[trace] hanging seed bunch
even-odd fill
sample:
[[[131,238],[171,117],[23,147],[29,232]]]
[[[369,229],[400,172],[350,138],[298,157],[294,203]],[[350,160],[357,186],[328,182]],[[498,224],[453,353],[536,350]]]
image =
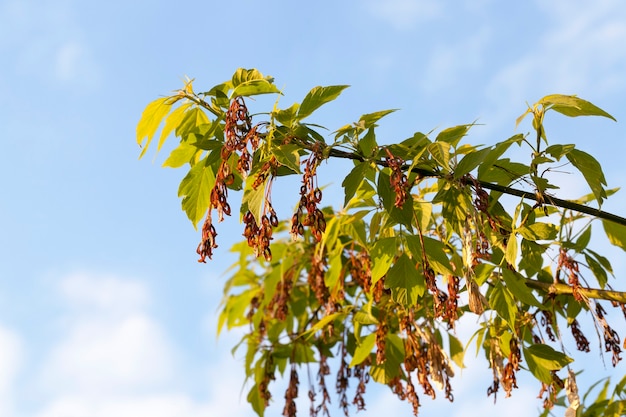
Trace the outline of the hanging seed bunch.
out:
[[[316,169],[323,158],[319,150],[311,153],[306,162],[302,182],[303,184],[300,189],[300,199],[298,207],[292,218],[291,225],[291,235],[295,239],[299,236],[304,236],[304,227],[310,227],[310,230],[317,242],[321,241],[322,235],[326,228],[326,222],[323,212],[317,207],[322,199],[322,193],[317,184]]]
[[[393,205],[397,208],[402,208],[407,198],[411,186],[407,180],[406,171],[403,167],[405,161],[401,158],[393,155],[389,149],[385,148],[387,154],[386,165],[391,169],[390,184],[395,193],[396,197]]]
[[[270,247],[270,241],[272,240],[273,228],[278,227],[278,219],[276,213],[269,202],[267,205],[266,211],[261,218],[261,225],[257,224],[256,220],[253,214],[249,211],[244,215],[243,219],[245,226],[243,236],[247,239],[247,243],[254,251],[256,257],[263,255],[266,261],[270,261],[272,259],[272,255]]]
[[[224,131],[225,135],[225,142],[220,152],[221,162],[215,178],[215,184],[210,193],[210,201],[202,231],[202,238],[196,252],[200,255],[199,262],[205,263],[207,258],[212,259],[213,249],[217,248],[215,227],[212,223],[212,210],[217,209],[219,223],[224,220],[224,215],[231,216],[231,208],[228,202],[228,187],[235,182],[235,175],[232,171],[230,159],[233,154],[238,154],[236,169],[243,177],[247,176],[251,165],[252,153],[258,148],[263,135],[259,133],[259,125],[252,126],[252,120],[242,96],[232,100],[225,117]],[[269,247],[262,247],[261,253],[265,255],[269,251]],[[268,239],[265,235],[261,242]]]

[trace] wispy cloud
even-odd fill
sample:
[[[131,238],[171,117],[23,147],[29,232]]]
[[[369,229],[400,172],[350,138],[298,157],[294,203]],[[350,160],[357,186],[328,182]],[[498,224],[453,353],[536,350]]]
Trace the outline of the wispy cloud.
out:
[[[0,326],[0,417],[8,417],[14,415],[13,404],[13,397],[14,391],[13,387],[22,361],[22,342],[17,334],[9,329]]]
[[[190,384],[185,380],[180,347],[151,311],[156,302],[148,283],[131,278],[82,272],[68,275],[58,280],[56,295],[65,307],[61,314],[51,318],[57,333],[57,343],[44,348],[42,364],[38,369],[28,369],[35,375],[19,375],[26,380],[34,382],[32,387],[39,395],[41,404],[32,415],[39,417],[129,417],[133,416],[174,417],[180,416],[193,417],[209,416],[240,417],[250,415],[250,408],[239,392],[244,378],[241,363],[231,356],[229,349],[220,349],[200,373],[197,382],[200,388],[189,392]],[[15,415],[8,399],[15,386],[19,363],[21,343],[10,331],[0,328],[0,417]],[[228,345],[234,335],[229,335],[223,344]]]
[[[626,88],[626,81],[623,76],[626,69],[626,50],[623,46],[626,41],[626,11],[622,2],[609,0],[592,3],[576,2],[542,2],[540,7],[547,16],[547,25],[535,29],[536,40],[515,60],[500,69],[494,76],[487,93],[491,97],[519,102],[529,99],[528,92],[535,90],[567,93],[591,91],[598,95],[607,94]],[[529,43],[534,38],[529,37]]]
[[[390,24],[397,30],[405,30],[414,27],[417,23],[439,17],[443,12],[443,7],[441,2],[434,0],[387,0],[385,1],[371,0],[367,3],[367,10],[375,17],[383,20]]]
[[[83,28],[73,14],[69,5],[65,2],[42,1],[42,2],[10,0],[0,5],[0,50],[7,56],[11,57],[8,61],[18,76],[26,76],[44,83],[57,84],[76,91],[97,88],[100,82],[101,71],[93,52],[85,40]]]
[[[173,348],[162,327],[146,310],[149,299],[149,293],[146,287],[138,281],[126,280],[110,276],[96,276],[82,273],[71,275],[60,281],[60,292],[68,307],[68,315],[61,320],[61,340],[49,353],[42,374],[42,382],[48,392],[65,393],[74,393],[89,397],[102,395],[106,393],[117,394],[131,390],[158,387],[173,378],[174,358]]]
[[[434,48],[432,54],[428,59],[423,76],[420,80],[420,88],[427,92],[442,91],[453,86],[459,82],[468,80],[464,76],[468,71],[477,70],[483,65],[483,60],[486,46],[489,41],[490,33],[486,27],[454,44],[441,45]]]

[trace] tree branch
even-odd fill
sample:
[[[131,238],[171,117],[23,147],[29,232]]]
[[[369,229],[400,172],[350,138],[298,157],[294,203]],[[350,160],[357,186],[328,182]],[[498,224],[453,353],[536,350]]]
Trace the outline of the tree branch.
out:
[[[574,291],[572,287],[566,284],[560,283],[548,283],[525,278],[525,285],[530,288],[543,290],[550,294],[559,295],[572,295]],[[581,288],[577,291],[582,295],[588,298],[608,300],[609,301],[613,301],[624,304],[626,303],[626,292],[585,288]]]
[[[477,180],[481,187],[506,194],[533,200],[540,204],[546,204],[582,213],[591,215],[598,218],[608,220],[626,226],[626,218],[581,204],[553,197],[544,193],[538,193],[526,191],[483,181]],[[360,155],[353,153],[339,150],[334,148],[329,151],[329,156],[355,160],[363,162],[367,160]],[[424,177],[437,178],[445,178],[447,175],[420,168],[413,168],[412,172]],[[382,160],[376,160],[375,163],[382,166],[387,166],[386,162]]]

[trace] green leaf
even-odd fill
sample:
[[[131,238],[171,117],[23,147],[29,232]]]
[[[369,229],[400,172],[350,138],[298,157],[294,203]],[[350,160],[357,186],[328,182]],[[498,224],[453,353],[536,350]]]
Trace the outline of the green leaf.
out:
[[[367,311],[363,309],[358,311],[354,314],[354,321],[355,323],[359,323],[365,325],[369,325],[378,324],[378,319],[374,316],[372,315],[371,311]]]
[[[252,81],[260,80],[264,80],[271,83],[273,82],[273,78],[269,76],[264,76],[261,72],[256,69],[250,69],[238,68],[233,75],[231,80],[231,84],[234,89],[240,85],[245,84]],[[220,85],[215,88],[219,88],[223,85]],[[225,89],[221,88],[222,92]]]
[[[544,367],[535,362],[534,357],[529,353],[528,353],[526,348],[523,348],[524,356],[526,364],[530,372],[539,380],[547,384],[551,384],[553,381],[552,375],[550,371]]]
[[[590,224],[589,226],[585,228],[576,241],[575,245],[574,246],[576,250],[581,251],[587,247],[590,241],[591,235],[591,231],[592,229]]]
[[[315,87],[306,95],[299,108],[297,116],[300,121],[313,113],[313,112],[324,104],[336,99],[347,86],[348,85],[337,85],[335,86],[320,87],[322,86]]]
[[[604,269],[613,275],[613,270],[611,265],[608,259],[605,257],[597,253],[592,250],[587,248],[586,251],[587,252],[592,256],[601,264]]]
[[[353,198],[360,185],[365,178],[368,171],[372,169],[368,162],[360,162],[355,166],[345,178],[342,183],[345,190],[344,206],[347,206],[349,201]]]
[[[512,144],[516,143],[518,144],[524,140],[524,135],[520,134],[517,134],[502,142],[498,143],[494,145],[492,151],[486,156],[484,160],[479,167],[479,171],[486,171],[490,169],[493,165]]]
[[[608,278],[607,274],[605,270],[591,255],[585,254],[585,259],[588,266],[596,278],[599,284],[600,288],[605,288],[606,284],[607,284]]]
[[[291,126],[296,117],[299,107],[299,103],[295,103],[287,109],[280,109],[272,111],[272,115],[277,121],[286,126]]]
[[[382,384],[387,384],[394,378],[400,375],[401,371],[400,365],[404,360],[404,343],[400,337],[396,334],[388,334],[385,341],[385,362],[379,365],[373,365],[370,369],[370,374],[373,380]]]
[[[515,330],[515,321],[517,314],[517,309],[516,302],[511,293],[506,287],[498,283],[492,289],[489,300],[489,305],[497,312],[500,317],[506,321],[511,329]]]
[[[530,356],[537,365],[547,370],[552,371],[560,370],[565,366],[573,362],[573,359],[561,352],[556,351],[550,346],[546,344],[534,344],[524,349],[525,357]]]
[[[343,319],[347,314],[343,311],[339,311],[334,313],[325,316],[314,324],[311,328],[306,331],[303,335],[309,335],[314,333],[323,329],[330,323],[338,319]]]
[[[515,230],[519,232],[521,236],[530,241],[545,240],[553,240],[557,237],[558,231],[555,225],[553,224],[541,222],[537,222],[529,225],[525,225]]]
[[[571,144],[566,144],[564,145],[560,144],[557,144],[549,146],[545,149],[545,152],[549,154],[553,157],[558,161],[563,156],[570,152],[571,150],[575,148],[575,145]]]
[[[354,354],[350,363],[348,367],[352,367],[361,363],[369,356],[373,349],[375,344],[376,337],[375,333],[372,333],[361,339],[361,343],[357,345]]]
[[[253,181],[246,181],[246,186],[244,190],[244,194],[242,199],[241,210],[242,216],[249,210],[253,215],[258,226],[261,224],[262,213],[265,203],[265,186],[266,181],[262,184],[258,185],[255,190],[252,186]]]
[[[548,246],[539,244],[533,241],[522,239],[521,244],[521,258],[519,264],[519,269],[524,270],[529,277],[539,272],[543,265],[543,256]]]
[[[280,91],[277,86],[265,79],[259,79],[255,80],[251,80],[241,84],[234,88],[233,92],[231,93],[231,97],[236,97],[240,96],[244,97],[249,96],[274,93],[280,94]]]
[[[445,249],[445,244],[438,240],[424,235],[423,241],[427,259],[428,259],[430,265],[435,272],[442,275],[455,275],[452,269],[450,260],[446,254]],[[421,243],[419,235],[407,235],[406,238],[407,245],[414,259],[421,261],[423,257]]]
[[[330,289],[332,293],[341,276],[344,266],[342,260],[342,250],[338,250],[329,255],[328,268],[324,276],[324,282],[326,287]],[[334,243],[336,242],[336,238]]]
[[[474,279],[480,287],[492,274],[496,266],[491,264],[485,263],[480,263],[474,267]]]
[[[450,170],[449,161],[450,157],[449,153],[450,149],[450,144],[445,142],[434,142],[429,144],[427,148],[429,152],[433,158],[440,166],[446,172]]]
[[[517,265],[518,245],[518,241],[514,234],[511,234],[506,247],[505,258],[508,263],[512,265]]]
[[[456,167],[454,171],[454,178],[457,179],[470,172],[481,164],[485,159],[493,150],[488,148],[477,151],[474,151],[467,154],[459,162]]]
[[[529,173],[530,168],[526,165],[515,162],[511,162],[507,157],[496,161],[490,165],[485,163],[479,166],[478,171],[478,178],[483,181],[496,183],[500,185],[508,185]]]
[[[247,400],[251,405],[253,409],[259,417],[263,417],[265,409],[265,399],[261,395],[260,390],[257,384],[254,384],[250,390],[247,396]]]
[[[531,289],[525,285],[525,280],[517,273],[507,268],[502,268],[502,275],[508,289],[510,290],[513,297],[521,301],[525,304],[538,307],[542,307],[542,305],[533,294]]]
[[[372,127],[368,129],[366,134],[359,140],[358,145],[359,149],[365,157],[369,157],[373,155],[374,151],[376,150],[378,146],[375,137],[374,128]]]
[[[441,187],[433,199],[432,203],[435,204],[441,203],[442,207],[442,216],[449,221],[454,221],[463,222],[467,216],[467,214],[471,212],[472,200],[469,193],[456,187],[447,184]]]
[[[390,218],[395,222],[403,225],[410,229],[413,221],[413,212],[412,195],[408,194],[405,203],[401,208],[397,208],[395,205],[396,192],[391,188],[390,177],[385,171],[381,171],[378,177],[377,190],[384,207]]]
[[[196,229],[198,223],[205,215],[209,205],[211,191],[215,183],[215,176],[211,166],[206,166],[206,158],[195,164],[183,179],[180,184],[178,191],[178,196],[182,198],[182,208],[193,225]]]
[[[282,165],[290,169],[295,173],[300,173],[300,156],[297,150],[301,149],[300,146],[293,144],[288,144],[279,147],[273,148],[273,154],[278,162]]]
[[[414,261],[409,258],[405,253],[402,254],[388,271],[385,281],[385,286],[392,290],[392,298],[398,303],[407,306],[417,304],[420,297],[422,297],[426,289],[426,284],[423,274],[418,272]]]
[[[175,148],[164,162],[162,166],[165,167],[179,168],[180,167],[187,163],[191,163],[195,155],[199,152],[198,148],[183,141],[182,141],[177,148]]]
[[[182,121],[184,117],[186,111],[191,107],[191,103],[187,103],[182,105],[170,113],[165,120],[165,123],[162,129],[157,146],[157,153],[159,152],[163,144],[167,138],[178,126]]]
[[[193,133],[199,133],[200,126],[206,125],[207,133],[216,127],[209,123],[209,120],[203,110],[197,107],[193,107],[184,112],[184,114],[180,121],[175,127],[175,134],[183,139],[187,139],[187,136]]]
[[[454,336],[450,333],[448,333],[449,339],[450,353],[450,357],[459,368],[465,368],[464,362],[464,352],[465,354],[464,348],[461,342]]]
[[[137,141],[138,145],[143,147],[139,157],[140,158],[145,154],[151,142],[163,119],[171,109],[171,105],[169,103],[170,97],[163,97],[149,103],[148,105],[144,110],[136,129]]]
[[[606,234],[609,240],[612,245],[617,246],[626,251],[626,226],[607,220],[601,220]]]
[[[609,118],[615,121],[617,120],[615,118],[603,110],[589,102],[573,95],[562,95],[557,94],[553,95],[549,95],[541,99],[538,103],[569,117],[586,116],[600,116]]]
[[[372,262],[371,276],[372,284],[374,284],[387,273],[392,263],[397,251],[397,245],[395,236],[388,238],[383,238],[373,243],[370,249],[370,258]]]
[[[581,172],[591,189],[600,207],[603,201],[607,196],[606,192],[603,186],[606,182],[601,166],[595,158],[588,154],[577,149],[573,149],[568,153],[566,155],[567,159]]]
[[[384,110],[372,113],[362,115],[359,120],[359,124],[363,124],[362,125],[364,129],[369,129],[374,126],[377,121],[389,114],[398,110],[396,109],[391,109],[387,110]]]
[[[618,417],[626,415],[626,400],[619,400],[610,403],[604,412],[603,417]]]
[[[472,125],[460,125],[445,129],[438,134],[436,138],[436,142],[446,143],[454,147],[456,147],[459,142],[467,133],[469,129]]]

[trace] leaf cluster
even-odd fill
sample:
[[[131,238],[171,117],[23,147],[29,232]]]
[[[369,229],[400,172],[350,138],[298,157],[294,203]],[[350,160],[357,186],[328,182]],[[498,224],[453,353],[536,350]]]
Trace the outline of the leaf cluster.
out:
[[[277,103],[261,122],[252,119],[245,98],[260,94],[281,94],[271,79],[254,70],[238,69],[230,80],[196,94],[189,79],[181,90],[148,104],[136,131],[143,155],[158,135],[157,152],[172,133],[180,139],[163,166],[188,169],[179,187],[183,210],[195,227],[204,219],[198,252],[202,261],[212,256],[217,240],[212,214],[217,211],[220,221],[230,214],[229,191],[241,194],[240,214],[246,239],[232,248],[239,256],[226,283],[218,328],[246,327],[246,333],[236,349],[244,349],[246,376],[250,383],[247,399],[261,417],[272,397],[271,382],[290,370],[284,415],[295,415],[300,372],[307,371],[312,415],[329,414],[329,376],[334,366],[334,385],[341,409],[364,408],[368,381],[387,385],[418,414],[420,394],[434,398],[439,391],[452,402],[455,368],[463,368],[470,343],[459,338],[456,330],[470,318],[480,323],[471,340],[491,369],[494,381],[486,393],[512,395],[520,371],[535,376],[546,411],[578,395],[566,344],[587,352],[590,344],[578,321],[585,319],[596,328],[602,344],[615,365],[621,358],[620,338],[606,320],[604,308],[608,305],[625,311],[626,295],[612,289],[613,268],[609,260],[591,248],[591,233],[603,232],[611,243],[626,250],[626,225],[587,214],[593,201],[599,207],[616,190],[608,189],[601,165],[594,157],[570,144],[550,144],[542,124],[550,110],[566,116],[613,116],[577,96],[549,95],[535,103],[517,121],[531,114],[536,142],[521,133],[490,146],[477,146],[463,142],[473,124],[450,127],[435,134],[418,132],[392,145],[379,145],[376,134],[377,123],[395,110],[371,112],[325,136],[320,126],[306,122],[320,107],[338,98],[347,85],[315,87],[301,101],[281,110]],[[322,162],[341,158],[351,160],[352,167],[341,183],[344,197],[342,207],[324,207],[316,176]],[[578,172],[592,193],[565,204],[553,194],[559,188],[550,175],[566,165]],[[272,186],[282,176],[301,176],[301,189],[292,191],[296,208],[291,216],[281,220],[272,206]],[[510,159],[510,147],[529,147],[532,157],[528,162]],[[622,381],[609,402],[617,409],[613,398],[624,390]],[[354,392],[347,392],[351,378],[356,383]]]

